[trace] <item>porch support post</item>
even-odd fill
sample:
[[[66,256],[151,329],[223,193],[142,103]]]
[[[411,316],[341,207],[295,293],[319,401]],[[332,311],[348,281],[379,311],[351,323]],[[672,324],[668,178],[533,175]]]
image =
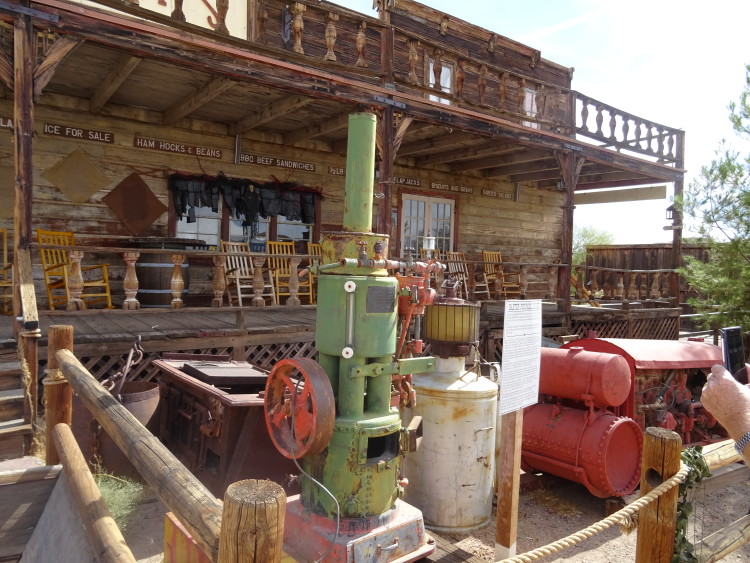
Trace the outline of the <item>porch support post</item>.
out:
[[[558,270],[558,293],[563,301],[564,310],[567,314],[570,310],[570,283],[573,237],[573,227],[574,211],[573,198],[577,181],[586,159],[567,151],[555,151],[555,156],[559,165],[564,192],[562,209],[563,213],[561,239],[561,261],[564,265]]]
[[[673,227],[672,260],[672,268],[677,270],[682,264],[682,215],[679,209],[679,206],[675,205],[673,213]],[[669,297],[674,297],[678,301],[674,304],[670,304],[670,306],[679,307],[681,303],[685,302],[684,296],[680,292],[680,277],[677,273],[669,276],[670,282],[670,286]],[[680,132],[677,138],[677,145],[675,149],[677,157],[675,165],[677,169],[684,169],[684,143],[685,141],[684,132]],[[680,179],[674,183],[674,200],[679,202],[683,194],[684,184],[684,180]]]
[[[20,249],[28,249],[32,240],[31,220],[32,216],[32,145],[34,121],[33,88],[34,53],[33,26],[30,16],[20,15],[14,19],[14,115],[13,120],[15,183],[14,216],[14,260],[19,254]]]

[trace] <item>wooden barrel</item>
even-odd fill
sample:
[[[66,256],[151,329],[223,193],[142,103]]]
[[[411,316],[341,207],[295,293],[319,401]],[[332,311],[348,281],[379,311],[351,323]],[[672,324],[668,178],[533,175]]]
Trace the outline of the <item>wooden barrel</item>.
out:
[[[136,265],[136,272],[139,283],[137,298],[143,308],[170,308],[172,299],[171,284],[173,265],[171,258],[171,253],[157,254],[150,254],[142,253]],[[187,260],[181,265],[184,284],[182,295],[182,301],[186,301],[190,282]]]

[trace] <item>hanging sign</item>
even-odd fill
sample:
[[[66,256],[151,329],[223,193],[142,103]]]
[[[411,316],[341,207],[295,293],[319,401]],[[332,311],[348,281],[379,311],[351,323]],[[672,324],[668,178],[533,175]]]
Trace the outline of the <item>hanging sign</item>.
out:
[[[201,157],[218,159],[222,159],[222,150],[220,149],[182,143],[169,140],[164,140],[135,136],[134,139],[134,146],[138,148],[188,155],[193,155]]]
[[[433,182],[429,185],[431,189],[441,191],[446,191],[462,193],[473,194],[473,189],[474,188],[460,185],[445,184]]]
[[[502,199],[510,200],[514,200],[514,194],[505,192],[501,192],[489,189],[482,189],[481,194],[484,196],[497,198]]]
[[[263,166],[290,169],[308,172],[315,172],[316,168],[315,164],[310,162],[299,161],[269,156],[243,153],[240,156],[239,162],[243,164],[253,164]]]
[[[106,143],[110,144],[114,143],[114,133],[107,131],[95,130],[59,124],[49,123],[45,123],[43,127],[44,134],[48,135],[59,136],[83,140]]]

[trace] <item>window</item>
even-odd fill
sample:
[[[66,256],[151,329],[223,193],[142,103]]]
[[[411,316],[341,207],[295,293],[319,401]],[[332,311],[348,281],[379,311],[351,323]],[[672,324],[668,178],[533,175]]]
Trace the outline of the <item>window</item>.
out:
[[[449,94],[453,91],[452,85],[453,77],[453,65],[440,60],[440,90]],[[428,69],[427,71],[429,79],[428,86],[434,89],[435,85],[435,59],[429,57],[428,62]],[[448,99],[433,95],[429,95],[428,98],[433,101],[437,101],[450,106],[451,101]]]
[[[435,248],[441,252],[453,251],[454,211],[454,201],[449,199],[403,194],[401,217],[401,255],[405,254],[406,250],[412,250],[417,256],[423,246],[424,237],[429,236],[435,237]]]
[[[195,222],[189,223],[185,217],[183,220],[176,221],[175,229],[176,237],[203,240],[208,245],[218,249],[221,231],[221,213],[212,211],[210,207],[195,207]]]
[[[532,117],[536,117],[537,113],[536,96],[536,91],[533,89],[525,87],[524,90],[524,99],[523,110],[525,114]],[[539,123],[527,121],[521,122],[525,126],[537,129],[539,128]]]

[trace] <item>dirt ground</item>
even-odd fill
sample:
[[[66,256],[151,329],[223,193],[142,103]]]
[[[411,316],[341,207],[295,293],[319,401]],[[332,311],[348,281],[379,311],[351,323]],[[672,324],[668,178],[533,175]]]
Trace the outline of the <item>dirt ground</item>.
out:
[[[605,517],[605,501],[592,496],[583,486],[552,478],[546,481],[545,486],[521,492],[518,529],[518,554],[550,543],[587,527]],[[708,494],[699,488],[694,493],[695,510],[690,520],[689,539],[695,544],[697,540],[719,530],[748,513],[750,506],[750,481]],[[542,561],[569,561],[573,563],[622,563],[635,560],[636,532],[628,535],[622,533],[619,526],[615,526],[553,556],[546,557]],[[163,522],[166,509],[159,500],[150,495],[138,508],[137,515],[126,529],[124,535],[137,560],[142,563],[156,563],[162,560]],[[470,534],[459,535],[441,534],[459,547],[491,562],[494,556],[495,530],[493,513],[492,524]],[[730,563],[750,561],[750,545],[746,545],[722,560]]]

